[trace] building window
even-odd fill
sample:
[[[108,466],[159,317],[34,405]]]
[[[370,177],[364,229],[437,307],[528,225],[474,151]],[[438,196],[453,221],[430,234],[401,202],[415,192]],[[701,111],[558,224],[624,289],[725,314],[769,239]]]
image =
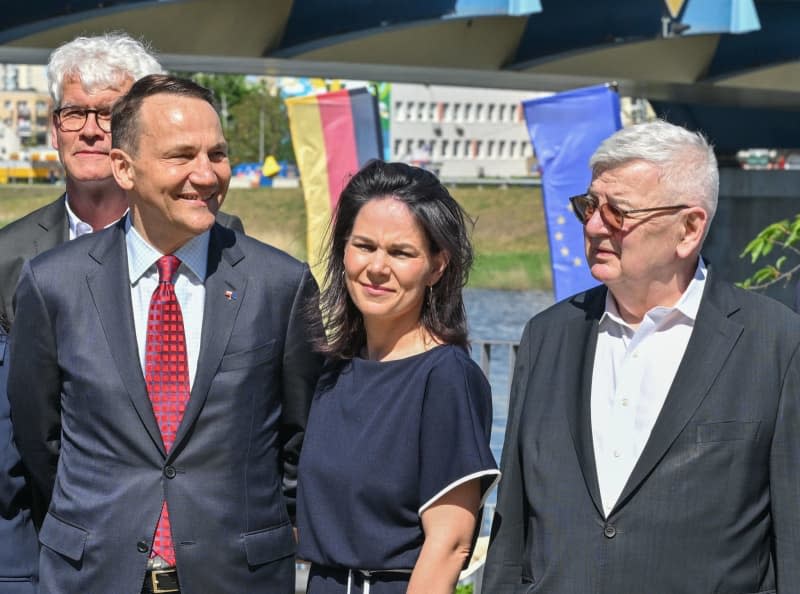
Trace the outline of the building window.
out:
[[[461,115],[461,104],[459,103],[454,103],[453,106],[453,121],[457,122],[460,121]]]
[[[401,157],[402,146],[403,142],[401,139],[395,139],[393,145],[393,158],[398,159]]]
[[[409,121],[413,121],[414,119],[415,112],[414,111],[414,103],[413,101],[409,101],[407,102],[406,103],[406,110],[405,108],[406,116],[406,120]]]
[[[440,154],[442,158],[446,158],[448,155],[449,141],[445,139],[444,138],[441,142],[441,149]]]
[[[532,153],[529,148],[529,145],[527,141],[523,141],[521,144],[521,156],[523,157],[527,157],[532,155]]]
[[[441,120],[438,111],[438,102],[431,102],[428,104],[429,116],[429,120],[433,122],[437,122]]]
[[[470,120],[472,116],[472,107],[473,107],[471,103],[465,103],[464,108],[464,121],[470,121]]]
[[[495,141],[491,140],[489,140],[486,146],[487,150],[486,154],[487,158],[492,158],[495,156],[494,153]]]
[[[511,121],[514,122],[520,121],[519,118],[519,104],[515,104],[511,106],[511,111],[510,113],[511,117]]]
[[[506,144],[504,140],[499,140],[497,146],[497,157],[501,159],[506,157],[505,152]]]
[[[494,121],[495,109],[495,105],[493,104],[488,104],[487,107],[487,118],[486,116],[487,121]]]
[[[475,147],[473,153],[476,158],[480,158],[484,156],[483,153],[483,142],[480,140],[476,140],[475,143]]]
[[[506,107],[508,107],[504,104],[500,104],[498,107],[498,121],[503,122],[505,121],[506,115]]]
[[[413,154],[413,140],[411,139],[407,139],[406,142],[406,148],[405,157],[406,159],[410,159],[412,154]]]
[[[483,104],[478,103],[475,107],[475,121],[482,121],[483,115]]]
[[[427,104],[424,102],[419,102],[417,105],[417,121],[426,121],[428,113],[427,112]]]
[[[459,140],[454,140],[453,143],[452,155],[455,159],[462,155],[461,154],[461,141]]]
[[[396,121],[405,121],[405,112],[403,109],[403,103],[400,101],[396,101],[394,105],[394,112]]]
[[[516,156],[517,141],[513,140],[512,139],[509,143],[509,151],[508,153],[510,158],[516,158],[517,154]]]

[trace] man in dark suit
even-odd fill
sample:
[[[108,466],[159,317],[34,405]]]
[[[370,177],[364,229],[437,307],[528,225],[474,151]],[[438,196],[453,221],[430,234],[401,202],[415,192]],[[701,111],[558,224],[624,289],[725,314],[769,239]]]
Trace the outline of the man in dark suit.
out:
[[[24,477],[22,464],[17,450],[12,442],[12,432],[9,405],[4,393],[9,364],[9,351],[7,347],[7,335],[0,327],[0,420],[0,573],[0,594],[31,594],[35,593],[38,557],[38,544],[31,520],[29,488]]]
[[[93,37],[80,37],[63,45],[52,53],[47,67],[48,81],[54,106],[51,139],[52,146],[57,149],[66,176],[66,192],[53,202],[0,229],[0,325],[8,331],[14,319],[12,300],[23,263],[41,253],[82,234],[102,229],[118,221],[129,208],[124,193],[117,185],[112,175],[108,153],[111,147],[110,112],[113,102],[126,93],[134,81],[146,75],[162,72],[161,66],[141,43],[124,34],[115,33]],[[219,212],[220,223],[243,232],[241,221],[236,217]]]
[[[592,274],[603,285],[559,303],[532,319],[524,331],[515,368],[502,465],[503,474],[482,587],[486,593],[631,594],[794,593],[800,591],[800,391],[800,317],[774,300],[736,288],[716,277],[700,258],[700,249],[717,205],[718,175],[714,153],[701,135],[658,121],[626,128],[606,140],[591,158],[592,182],[587,194],[571,198],[573,209],[584,227],[586,255]]]
[[[311,335],[305,317],[318,291],[308,268],[280,251],[214,223],[230,179],[226,145],[210,93],[190,81],[154,74],[138,81],[113,108],[112,173],[131,204],[128,216],[109,229],[79,238],[28,262],[23,269],[17,294],[8,385],[17,445],[37,489],[52,497],[40,534],[40,588],[43,593],[100,593],[177,592],[204,594],[250,592],[291,593],[294,587],[294,544],[291,521],[297,463],[307,412],[322,360],[310,348]]]

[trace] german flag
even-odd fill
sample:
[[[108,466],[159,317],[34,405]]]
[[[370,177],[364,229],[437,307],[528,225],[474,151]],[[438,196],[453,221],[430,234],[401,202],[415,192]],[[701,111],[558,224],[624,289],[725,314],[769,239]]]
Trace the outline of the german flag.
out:
[[[340,194],[352,175],[370,160],[383,157],[381,129],[377,101],[367,89],[362,88],[287,99],[286,102],[294,150],[303,186],[307,215],[307,233],[308,261],[316,279],[321,282],[324,272],[321,260],[324,235]]]

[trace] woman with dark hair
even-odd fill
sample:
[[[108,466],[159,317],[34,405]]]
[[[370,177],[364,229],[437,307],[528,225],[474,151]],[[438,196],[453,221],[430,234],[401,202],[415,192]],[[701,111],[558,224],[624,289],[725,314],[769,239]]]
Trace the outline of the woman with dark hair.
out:
[[[321,308],[327,321],[328,341],[317,346],[328,356],[328,365],[319,383],[310,414],[299,469],[298,507],[299,557],[311,561],[308,594],[451,594],[473,545],[482,503],[499,476],[489,445],[491,422],[491,395],[487,380],[468,354],[466,315],[461,293],[473,258],[463,211],[432,173],[403,164],[373,161],[356,174],[341,193],[330,235]]]

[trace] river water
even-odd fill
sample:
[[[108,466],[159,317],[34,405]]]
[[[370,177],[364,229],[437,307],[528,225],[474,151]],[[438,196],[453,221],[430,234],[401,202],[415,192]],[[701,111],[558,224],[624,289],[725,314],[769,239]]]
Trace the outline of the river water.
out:
[[[518,344],[525,325],[530,318],[553,303],[552,292],[534,291],[509,291],[474,289],[465,289],[464,295],[470,338],[474,343],[478,341],[510,341]],[[501,454],[508,409],[508,400],[511,376],[513,371],[510,367],[509,346],[494,344],[491,348],[491,363],[489,367],[489,380],[492,387],[493,401],[493,420],[491,442],[491,449],[499,463]],[[485,515],[481,533],[488,534],[491,513]],[[496,491],[487,499],[487,506],[492,507],[496,499]],[[479,349],[473,348],[473,358],[479,360],[480,356]]]

